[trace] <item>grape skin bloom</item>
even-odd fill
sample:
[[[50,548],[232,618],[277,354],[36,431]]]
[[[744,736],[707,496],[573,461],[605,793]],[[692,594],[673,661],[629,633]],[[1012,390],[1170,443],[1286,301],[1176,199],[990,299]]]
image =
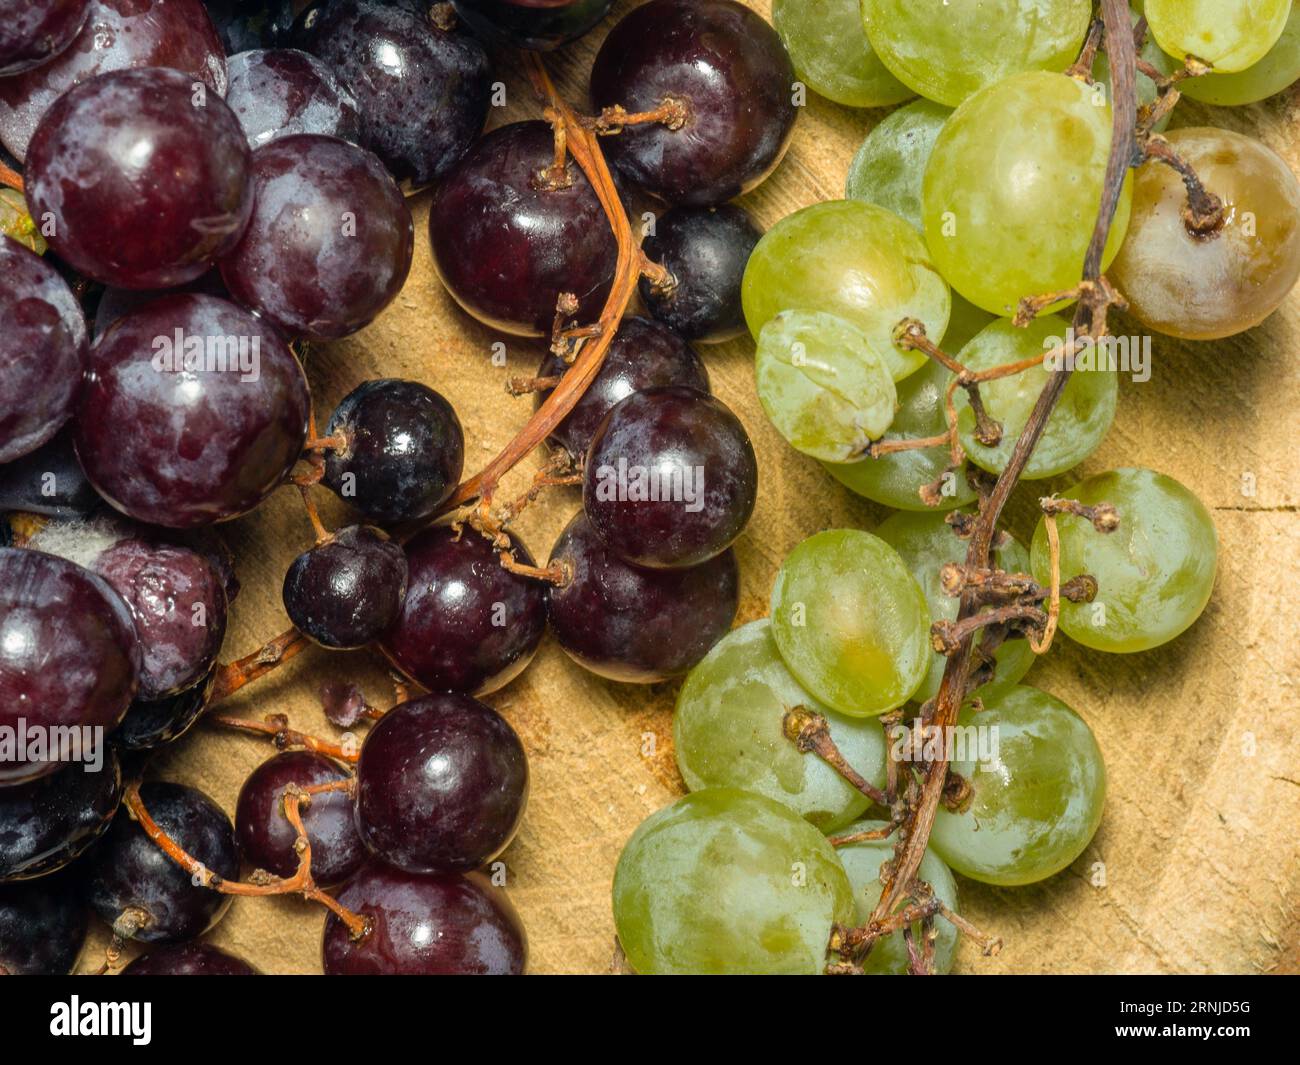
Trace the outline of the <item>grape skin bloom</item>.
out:
[[[889,106],[911,98],[914,92],[892,75],[871,48],[862,24],[858,0],[773,0],[772,21],[790,55],[797,76],[818,94],[842,105],[863,108]]]
[[[877,205],[893,212],[924,233],[922,210],[922,187],[925,170],[935,141],[953,109],[920,98],[892,112],[872,129],[852,161],[846,183],[846,198]]]

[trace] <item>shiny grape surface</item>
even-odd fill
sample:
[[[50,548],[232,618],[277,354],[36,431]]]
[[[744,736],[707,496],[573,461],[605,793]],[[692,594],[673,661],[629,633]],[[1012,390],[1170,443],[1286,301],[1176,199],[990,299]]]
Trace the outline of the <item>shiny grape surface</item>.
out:
[[[844,717],[818,702],[788,671],[772,637],[770,620],[761,618],[728,633],[690,673],[678,693],[673,728],[677,764],[690,791],[720,787],[737,788],[775,799],[794,810],[823,832],[837,830],[864,812],[870,801],[819,757],[801,753],[782,731],[785,713],[799,707],[827,718],[831,738],[850,765],[877,787],[885,787],[885,739],[878,722]]]
[[[479,37],[496,44],[537,51],[551,51],[583,36],[602,20],[612,5],[612,0],[454,0],[456,12]]]
[[[1060,627],[1074,640],[1093,649],[1112,652],[1143,651],[1169,641],[1190,627],[1205,609],[1212,593],[1217,563],[1218,539],[1212,515],[1193,493],[1172,478],[1148,469],[1125,468],[1089,477],[1063,492],[1063,496],[1090,505],[1107,501],[1118,509],[1120,526],[1108,535],[1096,532],[1091,523],[1069,514],[1058,517],[1062,579],[1081,573],[1091,574],[1098,582],[1098,594],[1092,604],[1061,603]],[[1050,574],[1046,529],[1040,520],[1031,545],[1032,568],[1037,580],[1045,581]]]
[[[633,969],[642,975],[709,974],[791,975],[820,973],[824,967],[832,924],[852,921],[853,895],[842,865],[823,835],[793,811],[774,800],[733,788],[713,788],[691,793],[647,818],[626,842],[614,875],[613,906],[618,938]]]
[[[973,741],[951,761],[951,769],[970,783],[973,793],[970,807],[960,814],[939,807],[931,836],[931,847],[954,871],[984,883],[1012,886],[1038,882],[1068,867],[1088,846],[1101,822],[1106,790],[1106,774],[1100,750],[1088,725],[1061,700],[1029,686],[1018,686],[985,700],[981,713],[967,708],[959,715],[958,729],[986,729],[985,735],[996,740],[996,754],[982,759]]]
[[[780,313],[763,326],[757,342],[755,374],[758,393],[766,414],[787,442],[798,451],[826,462],[848,462],[860,457],[870,442],[882,436],[893,420],[898,396],[886,359],[857,324],[831,314],[795,310]]]
[[[71,973],[83,946],[88,928],[88,914],[74,873],[57,877],[48,877],[26,883],[0,884],[0,975],[19,976],[27,975],[60,976]]]
[[[45,445],[19,458],[0,465],[0,511],[20,511],[67,520],[84,517],[102,505],[102,500],[88,482],[72,448],[71,427],[66,427]]]
[[[196,684],[179,693],[156,700],[134,700],[110,740],[118,749],[126,751],[151,751],[176,741],[192,727],[207,708],[216,674],[215,668]]]
[[[851,163],[846,184],[845,198],[880,206],[904,219],[923,232],[922,187],[926,166],[935,141],[953,110],[921,98],[893,111],[872,129]]]
[[[924,595],[897,552],[881,539],[863,531],[841,529],[824,531],[804,540],[788,554],[776,577],[771,596],[772,635],[788,668],[810,692],[838,711],[856,717],[873,717],[901,705],[919,688],[930,665],[929,614]]]
[[[1178,60],[1192,55],[1224,73],[1243,71],[1264,58],[1280,37],[1291,11],[1291,0],[1145,0],[1145,13],[1151,33],[1163,49]]]
[[[978,92],[953,114],[936,139],[924,177],[923,210],[926,240],[936,268],[967,299],[991,313],[1011,317],[1022,297],[1067,289],[1078,284],[1102,189],[1111,136],[1111,108],[1098,105],[1089,86],[1063,74],[1036,72],[1015,75]],[[1126,179],[1102,260],[1105,268],[1115,258],[1128,226],[1132,178]]]
[[[1264,57],[1244,70],[1234,73],[1214,73],[1180,82],[1178,87],[1185,96],[1195,100],[1218,105],[1242,105],[1259,101],[1282,91],[1300,79],[1300,6],[1293,5],[1280,37]]]
[[[862,0],[862,13],[870,43],[884,65],[905,84],[924,97],[953,108],[978,91],[1011,76],[1028,71],[1062,71],[1076,59],[1091,21],[1092,5],[1086,0]]]
[[[1202,340],[1226,337],[1257,325],[1280,305],[1300,277],[1300,185],[1286,162],[1262,142],[1235,132],[1207,127],[1177,129],[1166,135],[1173,149],[1195,169],[1206,188],[1226,202],[1225,226],[1212,236],[1200,237],[1190,234],[1182,218],[1187,196],[1181,180],[1169,166],[1152,161],[1137,169],[1130,232],[1110,274],[1129,302],[1132,313],[1149,328],[1174,336]]]
[[[295,49],[250,50],[231,56],[228,62],[229,87],[225,99],[247,136],[250,148],[255,149],[278,137],[302,133],[326,135],[357,143],[361,140],[362,123],[357,103],[351,92],[340,84],[330,69],[316,57]]]
[[[120,975],[165,977],[176,976],[232,976],[259,975],[256,969],[243,960],[207,943],[200,941],[162,946],[137,957],[123,969]]]
[[[21,0],[5,6],[4,23],[0,25],[0,77],[8,77],[40,66],[48,62],[68,47],[84,26],[89,10],[89,0]]]
[[[927,360],[922,353],[900,349],[893,343],[893,331],[904,318],[920,319],[931,338],[943,336],[950,312],[949,289],[918,234],[903,219],[882,208],[852,200],[824,202],[795,212],[773,226],[755,248],[746,270],[742,290],[745,316],[754,339],[774,316],[785,310],[823,311],[847,319],[862,329],[875,348],[888,359],[892,377],[897,381],[918,370]]]
[[[892,75],[873,50],[864,31],[859,0],[773,0],[772,21],[789,53],[797,76],[818,94],[838,103],[854,107],[883,107],[909,99],[915,92]]]

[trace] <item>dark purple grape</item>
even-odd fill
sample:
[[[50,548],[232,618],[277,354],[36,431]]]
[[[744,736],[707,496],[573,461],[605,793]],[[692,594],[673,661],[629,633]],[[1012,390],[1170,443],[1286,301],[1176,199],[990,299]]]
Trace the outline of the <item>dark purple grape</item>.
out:
[[[366,715],[370,708],[360,687],[353,682],[339,681],[327,681],[321,685],[319,692],[323,711],[327,719],[338,728],[350,729],[356,726]]]
[[[398,294],[410,269],[413,247],[413,224],[402,194],[375,155],[343,140],[315,134],[298,134],[277,139],[253,152],[251,190],[256,205],[242,239],[221,262],[221,275],[233,298],[275,325],[286,335],[321,341],[342,338],[369,324]]]
[[[283,812],[283,799],[287,788],[328,784],[348,779],[349,773],[324,755],[306,751],[290,751],[275,756],[257,767],[242,786],[236,806],[235,827],[241,852],[247,864],[287,879],[297,871],[300,861],[295,845],[297,833]],[[352,796],[343,791],[317,793],[299,808],[311,847],[311,873],[317,884],[337,884],[353,875],[368,855],[357,832]]]
[[[276,47],[287,41],[294,21],[293,0],[204,0],[204,5],[220,37],[226,53],[232,60],[238,54],[257,49],[268,49]],[[234,76],[232,63],[230,78],[233,89]]]
[[[547,614],[553,631],[564,650],[579,664],[600,675],[621,682],[652,683],[682,674],[694,666],[731,627],[739,602],[739,574],[734,552],[728,550],[695,567],[675,569],[650,569],[627,564],[604,545],[581,511],[565,528],[552,551],[551,562],[563,564],[570,579],[551,590]]]
[[[0,141],[21,162],[25,157],[32,137],[45,111],[72,87],[102,73],[129,68],[166,67],[183,72],[189,80],[200,80],[218,95],[223,95],[227,85],[225,55],[221,42],[200,0],[90,0],[89,15],[77,38],[56,59],[12,78],[0,79]]]
[[[595,321],[608,295],[616,266],[617,246],[600,201],[580,168],[570,159],[562,188],[543,172],[554,165],[554,145],[551,127],[542,121],[507,124],[483,136],[446,176],[431,207],[429,224],[435,268],[451,295],[474,318],[504,332],[528,336],[550,335],[560,294],[565,291],[578,297],[577,321]]]
[[[3,16],[0,20],[0,77],[12,76],[48,63],[68,47],[82,29],[89,14],[89,0],[18,0],[5,6]]]
[[[380,646],[398,668],[429,690],[485,694],[499,689],[522,672],[535,653],[545,630],[547,584],[513,573],[502,567],[496,547],[473,529],[434,526],[417,535],[405,545],[409,569],[408,589],[399,619]],[[531,566],[534,559],[514,536],[510,538],[516,561]]]
[[[79,737],[89,727],[110,731],[123,716],[136,692],[141,655],[129,607],[102,578],[67,560],[33,550],[0,547],[0,787],[59,770],[64,752],[54,750],[60,738],[49,731],[59,727],[72,728]],[[46,747],[38,752],[7,749],[5,739],[35,730],[46,737]]]
[[[122,970],[120,975],[163,976],[194,976],[260,975],[258,970],[245,961],[203,941],[162,946],[136,958]]]
[[[599,372],[573,409],[551,434],[551,442],[565,449],[575,458],[584,457],[598,427],[610,410],[628,395],[648,387],[677,384],[709,392],[708,373],[701,359],[680,336],[658,323],[644,318],[630,317],[622,321]],[[561,357],[549,352],[538,369],[538,377],[560,377],[568,367]],[[540,406],[552,391],[548,389],[538,395],[536,405]]]
[[[418,188],[441,178],[483,130],[491,101],[493,77],[488,57],[481,43],[446,16],[452,9],[420,0],[318,0],[299,15],[291,39],[293,46],[318,56],[354,95],[361,111],[367,147],[374,151],[397,179]]]
[[[339,84],[332,71],[316,57],[294,49],[248,51],[232,55],[228,61],[229,85],[225,101],[239,120],[251,147],[255,149],[278,137],[301,133],[322,134],[357,143],[361,140],[362,126],[357,104],[350,91]]]
[[[363,842],[385,862],[413,873],[452,873],[476,870],[496,858],[514,838],[526,805],[529,781],[526,753],[516,732],[495,710],[467,695],[445,692],[402,703],[385,714],[366,736],[357,765],[356,820]]]
[[[88,898],[93,909],[107,924],[139,941],[174,943],[196,938],[215,924],[227,909],[231,897],[192,882],[192,878],[149,838],[136,821],[126,816],[118,818],[89,859]],[[234,881],[239,875],[239,859],[233,826],[224,812],[200,790],[169,782],[147,782],[140,787],[140,798],[154,822],[187,853],[221,878]]]
[[[71,973],[83,946],[88,928],[88,913],[73,873],[43,878],[38,881],[0,885],[0,975],[60,976]]]
[[[613,29],[598,52],[591,74],[591,100],[596,110],[619,105],[632,113],[655,110],[667,99],[685,105],[686,119],[679,129],[658,122],[631,126],[602,142],[608,159],[625,179],[672,203],[700,206],[720,204],[755,187],[777,167],[789,143],[798,111],[793,102],[794,68],[776,31],[757,13],[734,0],[654,0],[631,11]]]
[[[372,859],[338,895],[342,906],[371,918],[372,928],[365,938],[354,942],[347,927],[333,913],[326,919],[322,945],[322,964],[326,975],[523,975],[527,960],[527,943],[523,926],[511,902],[481,874],[434,876],[404,872]]]
[[[50,442],[20,458],[0,466],[0,512],[19,511],[65,520],[86,518],[103,505],[103,501],[87,480],[73,449],[71,427],[65,427]]]
[[[681,386],[663,386],[635,392],[612,409],[591,444],[584,470],[583,504],[594,530],[611,550],[633,564],[655,567],[680,567],[700,564],[725,550],[744,530],[756,501],[758,471],[754,451],[743,426],[728,407],[712,396]]]
[[[464,466],[464,435],[457,415],[445,397],[417,382],[391,378],[364,382],[343,399],[329,421],[327,435],[343,438],[344,446],[327,451],[324,484],[371,520],[389,525],[430,518],[455,489]]]
[[[612,5],[613,0],[454,0],[456,11],[479,37],[499,45],[538,51],[554,50],[586,34],[604,18]]]
[[[215,267],[194,281],[176,288],[147,290],[116,288],[105,288],[101,294],[96,307],[93,325],[93,339],[98,339],[118,319],[166,295],[189,294],[200,294],[229,299],[229,294],[221,278],[219,269]]]
[[[397,621],[406,591],[408,568],[404,551],[380,529],[364,526],[348,526],[296,558],[287,571],[283,587],[283,600],[291,622],[306,636],[325,647],[340,649],[361,648],[377,640]]]
[[[177,694],[151,701],[138,699],[133,702],[111,739],[119,749],[127,751],[151,751],[176,741],[194,725],[207,707],[216,675],[215,668],[197,684]]]
[[[135,289],[165,288],[193,281],[209,270],[213,261],[233,247],[247,223],[252,204],[249,180],[249,151],[237,119],[214,93],[196,107],[192,78],[176,71],[148,68],[106,73],[72,88],[47,111],[31,141],[26,167],[26,195],[33,217],[47,219],[49,245],[78,272],[106,284]]]
[[[176,295],[161,298],[117,320],[91,350],[90,370],[77,411],[75,441],[78,455],[91,482],[112,505],[138,520],[175,528],[191,527],[228,519],[251,510],[285,479],[306,441],[310,403],[306,379],[297,360],[274,331],[255,316],[227,301],[200,295]]]
[[[87,850],[107,830],[119,806],[123,788],[118,757],[107,744],[100,744],[93,759],[83,750],[86,761],[66,764],[55,773],[21,784],[0,788],[0,882],[42,877],[65,866]]]
[[[687,339],[708,343],[727,341],[747,332],[741,298],[741,285],[750,254],[762,235],[744,208],[730,204],[708,208],[679,207],[669,210],[657,220],[654,232],[643,241],[644,254],[670,271],[673,281],[667,288],[659,288],[643,277],[640,282],[640,294],[651,315]]]

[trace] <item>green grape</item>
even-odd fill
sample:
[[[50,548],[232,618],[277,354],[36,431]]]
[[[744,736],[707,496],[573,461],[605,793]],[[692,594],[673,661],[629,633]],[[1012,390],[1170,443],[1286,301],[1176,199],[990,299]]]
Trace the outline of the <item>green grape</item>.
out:
[[[891,74],[870,47],[861,22],[858,0],[773,0],[772,21],[787,49],[799,79],[819,94],[835,102],[853,107],[877,107],[893,105],[910,98],[915,94]]]
[[[1174,60],[1159,48],[1147,32],[1140,53],[1141,58],[1165,75],[1172,73],[1182,65]],[[1093,80],[1104,88],[1106,100],[1113,104],[1109,64],[1105,50],[1099,50],[1094,59],[1091,73]],[[1139,70],[1136,74],[1136,90],[1138,105],[1150,105],[1158,98],[1157,84],[1146,74]],[[1142,6],[1140,0],[1136,0],[1132,5],[1131,18],[1134,25],[1141,16]],[[1152,127],[1158,132],[1163,131],[1169,123],[1172,114],[1166,114]]]
[[[1048,478],[1069,470],[1091,454],[1102,442],[1114,418],[1118,386],[1114,367],[1085,366],[1079,354],[1072,374],[1022,475],[1028,479]],[[981,383],[980,392],[987,413],[1002,425],[1001,441],[994,447],[985,446],[975,438],[976,421],[966,391],[960,388],[955,395],[960,439],[972,463],[995,474],[1002,472],[1051,372],[1041,363],[1014,375]],[[971,370],[979,371],[1045,354],[1066,342],[1069,323],[1056,315],[1042,315],[1022,330],[1005,318],[993,322],[962,348],[957,358]],[[1095,347],[1093,358],[1104,362],[1109,348]]]
[[[860,530],[827,530],[805,539],[788,554],[776,576],[771,599],[772,632],[781,655],[790,671],[815,696],[838,711],[856,717],[875,716],[901,705],[914,693],[926,675],[929,663],[929,616],[923,593],[897,553],[880,538]]]
[[[1111,136],[1111,110],[1086,84],[1066,75],[1037,72],[1015,75],[972,96],[949,119],[936,140],[923,181],[923,211],[927,243],[940,272],[962,295],[987,311],[1010,318],[1022,297],[1068,289],[1078,284],[1101,196]],[[1104,267],[1117,255],[1127,227],[1132,190],[1127,176],[1103,257]]]
[[[796,450],[823,461],[844,462],[861,456],[867,444],[883,435],[893,419],[897,400],[896,388],[885,361],[861,329],[849,321],[825,312],[785,311],[770,320],[760,332],[756,354],[756,385],[764,410],[779,432]]]
[[[1083,646],[1107,652],[1144,651],[1170,641],[1191,626],[1204,610],[1212,593],[1217,563],[1218,535],[1209,511],[1186,487],[1170,477],[1143,468],[1123,468],[1087,478],[1062,494],[1087,505],[1110,502],[1119,512],[1119,527],[1110,533],[1099,533],[1089,521],[1066,513],[1057,518],[1060,546],[1061,580],[1086,572],[1098,581],[1098,593],[1093,603],[1061,602],[1060,628]],[[1045,524],[1040,521],[1031,544],[1031,566],[1036,580],[1046,585],[1050,576],[1050,557]]]
[[[32,219],[22,192],[9,188],[0,188],[0,236],[7,236],[40,255],[44,254],[48,247],[47,243]]]
[[[1292,7],[1292,0],[1146,0],[1145,13],[1151,33],[1164,51],[1180,60],[1190,55],[1210,64],[1218,71],[1228,73],[1243,71],[1262,60],[1281,36]]]
[[[852,161],[846,184],[846,197],[882,207],[893,212],[923,232],[921,200],[924,172],[934,142],[952,110],[922,98],[895,110],[872,129]]]
[[[833,924],[850,922],[854,911],[852,891],[840,861],[822,833],[788,808],[771,799],[733,788],[715,788],[693,792],[647,818],[628,839],[615,869],[612,907],[619,940],[634,971],[644,975],[796,975],[822,973]]]
[[[956,536],[942,514],[900,512],[890,516],[875,530],[878,536],[896,550],[920,586],[928,604],[931,620],[954,620],[958,613],[959,599],[945,594],[940,581],[940,569],[948,562],[965,562],[967,543]],[[1018,684],[1032,664],[1035,656],[1026,639],[1006,640],[995,652],[996,668],[993,680],[979,689],[981,696]],[[1010,573],[1029,573],[1029,555],[1019,543],[1009,537],[1005,545],[993,553],[994,565]],[[927,676],[913,696],[914,701],[923,702],[937,695],[947,659],[944,655],[932,651]]]
[[[848,877],[855,899],[857,926],[868,923],[881,895],[880,868],[895,855],[893,840],[859,842],[835,849]],[[903,933],[899,931],[877,940],[863,966],[867,974],[904,975],[908,972],[908,952]],[[956,883],[947,866],[928,848],[919,867],[919,877],[932,887],[937,898],[952,912],[958,912]],[[937,933],[932,973],[942,975],[951,971],[958,936],[955,927],[942,917],[936,917],[933,924]],[[877,821],[861,821],[847,828],[844,834],[883,829],[885,824]],[[918,946],[921,942],[922,925],[917,921],[913,926],[913,934]]]
[[[958,352],[980,332],[996,320],[996,316],[976,306],[955,292],[952,295],[952,307],[947,329],[942,338],[941,344],[946,351],[953,353]]]
[[[919,494],[920,488],[943,480],[938,510],[947,510],[971,502],[977,495],[966,480],[965,467],[947,476],[946,471],[950,456],[948,446],[943,446],[897,452],[849,463],[824,463],[824,468],[849,489],[870,500],[903,510],[930,510]],[[898,407],[887,438],[926,438],[945,432],[944,396],[951,374],[936,362],[928,361],[926,366],[897,385]]]
[[[820,203],[801,210],[781,220],[763,236],[750,256],[742,284],[743,309],[751,333],[756,341],[763,326],[783,310],[825,311],[851,321],[865,332],[873,347],[887,358],[890,371],[896,382],[919,369],[926,359],[922,353],[900,349],[893,343],[893,332],[902,319],[920,319],[931,337],[943,336],[950,310],[949,288],[931,261],[923,240],[904,220],[885,209],[856,201],[844,200]]]
[[[674,720],[674,740],[678,765],[689,790],[734,786],[782,802],[824,832],[836,830],[864,813],[869,800],[819,757],[801,753],[782,731],[785,712],[800,705],[827,718],[832,739],[851,766],[877,787],[885,787],[885,744],[878,721],[846,718],[818,702],[788,671],[772,638],[770,620],[760,619],[730,632],[689,673],[678,696]]]
[[[926,98],[954,108],[979,90],[1023,71],[1062,71],[1075,60],[1085,38],[1092,15],[1091,0],[862,0],[862,13],[870,43],[886,67],[905,84]]]
[[[1186,97],[1210,104],[1234,106],[1257,102],[1282,91],[1300,79],[1300,7],[1293,4],[1281,36],[1265,56],[1255,64],[1237,73],[1214,73],[1180,82],[1177,87]]]
[[[930,838],[931,848],[956,872],[985,883],[1013,886],[1038,882],[1065,868],[1086,849],[1101,822],[1106,790],[1106,774],[1101,752],[1088,725],[1062,701],[1035,688],[1019,685],[984,701],[982,712],[966,708],[959,715],[951,768],[972,785],[971,806],[956,814],[940,806]]]

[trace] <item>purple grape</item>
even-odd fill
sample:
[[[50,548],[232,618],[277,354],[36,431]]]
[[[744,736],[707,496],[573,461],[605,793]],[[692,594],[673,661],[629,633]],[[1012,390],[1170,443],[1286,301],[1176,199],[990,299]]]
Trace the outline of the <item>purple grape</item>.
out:
[[[202,294],[229,300],[229,294],[221,278],[219,269],[215,267],[194,281],[171,289],[142,290],[107,287],[101,294],[96,307],[93,325],[93,339],[98,339],[118,319],[166,295],[189,294]]]
[[[612,0],[454,0],[456,11],[477,35],[495,44],[537,51],[551,51],[575,40],[594,28],[605,16],[612,5]]]
[[[256,205],[242,239],[221,262],[221,275],[233,298],[276,326],[283,334],[321,341],[342,338],[369,324],[398,294],[410,269],[413,247],[413,222],[400,191],[374,154],[339,139],[310,133],[279,138],[253,152],[251,190]]]
[[[115,746],[124,751],[152,751],[176,741],[195,724],[207,708],[216,675],[215,668],[198,683],[177,694],[154,700],[135,700],[111,738]]]
[[[97,490],[116,508],[138,520],[174,528],[191,527],[228,519],[251,510],[282,482],[300,454],[306,439],[310,401],[303,369],[278,335],[259,319],[225,300],[199,295],[165,296],[118,320],[91,350],[91,376],[82,392],[77,414],[75,444],[84,469]]]
[[[17,0],[6,5],[0,24],[0,77],[9,77],[43,65],[57,56],[69,46],[84,26],[89,12],[89,0]]]
[[[88,914],[74,874],[66,873],[56,877],[46,877],[37,881],[0,885],[0,976],[11,975],[61,976],[71,973],[84,944],[88,928]]]
[[[251,148],[255,149],[278,137],[301,133],[326,135],[357,143],[361,140],[362,126],[357,104],[350,91],[340,85],[331,70],[314,56],[292,49],[248,51],[232,55],[228,61],[229,88],[224,99],[241,123]]]
[[[734,552],[728,550],[695,567],[668,570],[642,568],[623,561],[603,544],[581,511],[563,531],[551,553],[551,562],[563,564],[571,578],[551,591],[547,615],[560,646],[579,664],[605,678],[629,683],[653,683],[686,673],[729,631],[739,603],[739,574]]]
[[[121,976],[205,976],[260,975],[249,963],[210,944],[202,942],[190,942],[179,944],[162,946],[136,958],[121,971]]]
[[[71,427],[65,427],[50,441],[41,447],[19,458],[0,466],[0,512],[19,511],[65,520],[86,518],[103,506],[103,501],[87,480],[73,449]]]
[[[256,49],[267,49],[279,46],[288,39],[294,21],[293,0],[204,0],[204,5],[221,39],[227,55],[232,58],[241,53]],[[232,87],[234,78],[231,72]]]

